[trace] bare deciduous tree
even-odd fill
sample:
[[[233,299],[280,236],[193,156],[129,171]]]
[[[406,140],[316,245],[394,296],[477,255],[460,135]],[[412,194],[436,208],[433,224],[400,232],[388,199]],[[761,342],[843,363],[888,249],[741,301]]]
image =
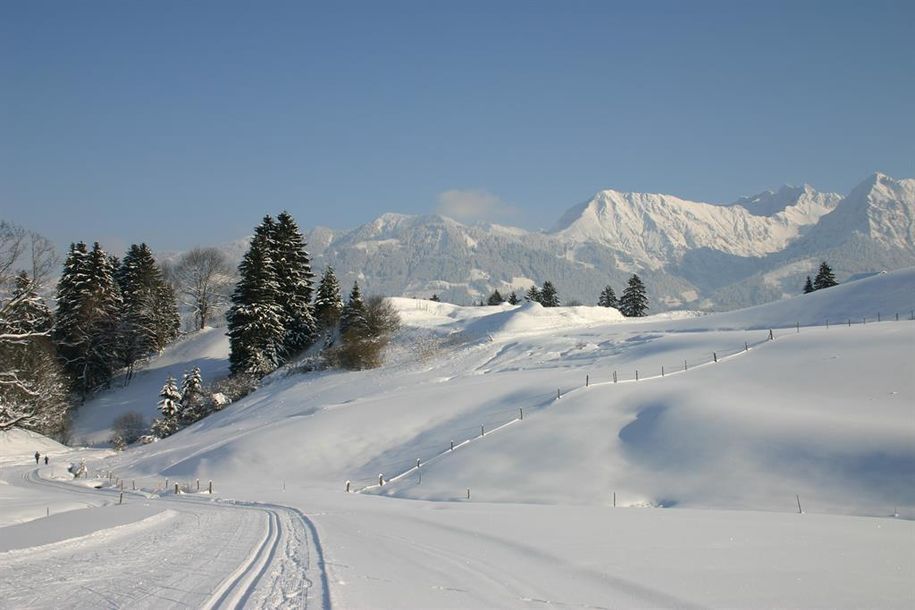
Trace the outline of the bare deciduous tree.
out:
[[[181,298],[182,303],[190,307],[194,313],[195,331],[205,327],[208,321],[214,318],[228,302],[233,283],[233,271],[224,253],[216,248],[201,248],[197,247],[186,253],[173,265],[163,265],[163,270]]]

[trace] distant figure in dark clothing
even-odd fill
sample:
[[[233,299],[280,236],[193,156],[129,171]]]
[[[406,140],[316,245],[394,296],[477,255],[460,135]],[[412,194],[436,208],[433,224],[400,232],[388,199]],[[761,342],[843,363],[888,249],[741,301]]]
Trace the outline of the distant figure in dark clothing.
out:
[[[46,454],[44,457],[44,464],[47,465],[48,465],[49,461],[49,458]]]
[[[36,463],[36,465],[39,464],[40,453],[37,450],[34,455]]]

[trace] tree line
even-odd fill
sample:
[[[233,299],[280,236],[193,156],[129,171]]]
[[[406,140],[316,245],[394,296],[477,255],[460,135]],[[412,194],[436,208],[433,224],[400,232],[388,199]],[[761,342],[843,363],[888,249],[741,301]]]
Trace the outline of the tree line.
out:
[[[597,306],[616,308],[626,317],[644,317],[649,309],[646,288],[637,274],[633,274],[630,278],[621,298],[617,298],[611,286],[607,285],[602,291],[597,302]],[[544,307],[559,307],[561,303],[557,289],[551,281],[545,281],[539,289],[535,283],[529,288],[524,297],[526,301],[539,303]],[[520,301],[513,290],[507,299],[496,289],[489,296],[485,304],[491,306],[508,303],[516,306]],[[439,301],[437,295],[433,295],[432,300]],[[484,305],[482,299],[479,304]]]

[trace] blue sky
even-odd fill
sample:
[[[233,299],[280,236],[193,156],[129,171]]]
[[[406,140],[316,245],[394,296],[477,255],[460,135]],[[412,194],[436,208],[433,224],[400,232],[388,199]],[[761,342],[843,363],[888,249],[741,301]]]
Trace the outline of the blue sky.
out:
[[[706,201],[727,201],[788,182],[844,192],[876,169],[897,177],[915,177],[915,2],[383,2],[31,2],[0,3],[0,216],[45,234],[59,243],[99,239],[114,249],[143,239],[158,250],[217,243],[247,234],[263,214],[289,209],[303,226],[354,227],[386,211],[429,213],[441,210],[532,228],[549,227],[565,210],[603,188],[663,192]]]

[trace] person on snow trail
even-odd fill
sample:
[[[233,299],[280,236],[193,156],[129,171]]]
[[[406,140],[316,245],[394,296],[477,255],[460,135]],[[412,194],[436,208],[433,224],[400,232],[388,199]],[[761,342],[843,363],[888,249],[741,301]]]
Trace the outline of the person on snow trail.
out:
[[[34,455],[36,463],[36,465],[39,464],[40,453],[37,450]]]
[[[46,454],[44,457],[44,464],[47,465],[48,465],[49,461],[49,458]]]

